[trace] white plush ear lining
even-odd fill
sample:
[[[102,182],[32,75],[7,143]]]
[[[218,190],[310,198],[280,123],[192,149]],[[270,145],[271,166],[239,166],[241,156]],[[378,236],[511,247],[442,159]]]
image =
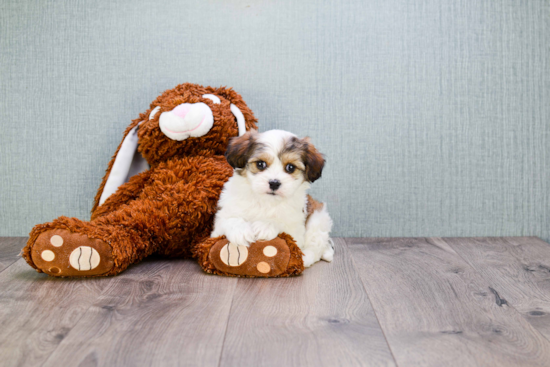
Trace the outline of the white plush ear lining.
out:
[[[102,205],[110,195],[117,191],[118,187],[127,182],[133,176],[149,169],[149,164],[137,150],[138,142],[137,130],[139,125],[138,125],[129,132],[122,143],[105,185],[99,201],[99,205]]]
[[[232,104],[231,103],[230,108],[231,112],[233,113],[237,120],[239,135],[240,136],[244,135],[246,132],[245,118],[241,111],[236,105]]]
[[[157,114],[160,109],[160,106],[158,106],[154,108],[151,112],[149,116],[149,120],[152,120],[156,114]]]
[[[205,94],[201,96],[204,98],[210,99],[213,103],[218,104],[222,103],[221,102],[220,98],[217,96],[213,94]]]

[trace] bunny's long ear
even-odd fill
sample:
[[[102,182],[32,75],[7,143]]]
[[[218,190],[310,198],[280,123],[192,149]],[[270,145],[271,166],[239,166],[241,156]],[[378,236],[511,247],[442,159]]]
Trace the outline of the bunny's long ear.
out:
[[[127,182],[133,176],[149,169],[149,165],[143,157],[137,150],[138,144],[138,138],[137,131],[142,119],[134,120],[124,133],[123,139],[110,161],[105,175],[95,197],[92,213],[97,209],[97,207],[104,203],[110,195],[117,191],[118,187]]]

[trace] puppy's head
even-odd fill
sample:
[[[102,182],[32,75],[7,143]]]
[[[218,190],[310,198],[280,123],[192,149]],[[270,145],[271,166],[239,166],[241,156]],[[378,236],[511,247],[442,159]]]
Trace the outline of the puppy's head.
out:
[[[308,137],[301,139],[289,132],[278,130],[273,130],[262,133],[252,130],[242,136],[231,139],[226,153],[226,157],[230,165],[234,168],[236,173],[246,178],[255,193],[284,198],[292,196],[302,185],[310,186],[309,184],[320,178],[324,166],[325,160],[313,145]]]

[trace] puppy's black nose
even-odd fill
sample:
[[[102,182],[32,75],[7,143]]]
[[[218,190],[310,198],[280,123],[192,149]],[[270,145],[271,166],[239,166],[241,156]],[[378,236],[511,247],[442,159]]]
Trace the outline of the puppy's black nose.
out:
[[[278,180],[270,180],[269,183],[270,188],[272,191],[276,191],[281,185],[281,182]]]

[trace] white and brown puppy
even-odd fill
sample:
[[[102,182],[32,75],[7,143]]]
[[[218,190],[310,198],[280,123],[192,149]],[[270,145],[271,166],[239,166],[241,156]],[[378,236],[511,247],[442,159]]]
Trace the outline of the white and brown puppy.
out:
[[[232,244],[248,246],[258,240],[270,240],[276,237],[279,233],[284,232],[292,236],[304,254],[304,266],[308,267],[320,260],[332,261],[334,250],[329,235],[332,225],[332,221],[326,209],[326,204],[314,205],[308,202],[307,192],[312,182],[320,178],[325,161],[323,157],[310,142],[309,138],[300,139],[289,131],[273,130],[262,133],[252,130],[241,136],[232,139],[226,153],[227,160],[234,169],[234,174],[225,184],[219,200],[212,237],[225,235]],[[312,213],[307,209],[315,207]]]

